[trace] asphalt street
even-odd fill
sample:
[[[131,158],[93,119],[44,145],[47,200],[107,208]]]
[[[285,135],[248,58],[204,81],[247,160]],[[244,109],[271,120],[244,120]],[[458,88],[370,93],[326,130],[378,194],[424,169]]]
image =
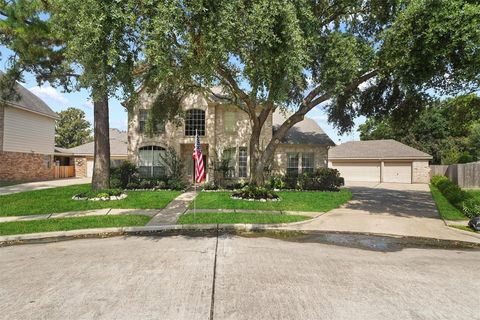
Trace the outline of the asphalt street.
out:
[[[480,250],[441,249],[426,247],[417,248],[379,238],[348,238],[337,236],[326,242],[315,238],[285,239],[223,235],[218,237],[121,237],[67,241],[44,244],[19,245],[0,248],[0,318],[7,319],[401,319],[480,319],[479,299],[480,293]]]

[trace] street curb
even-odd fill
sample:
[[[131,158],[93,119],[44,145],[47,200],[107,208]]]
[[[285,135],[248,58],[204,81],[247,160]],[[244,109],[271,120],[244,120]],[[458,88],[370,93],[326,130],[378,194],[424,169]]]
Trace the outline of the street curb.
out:
[[[362,232],[338,231],[316,230],[307,230],[285,229],[286,224],[280,225],[248,224],[198,224],[196,225],[170,225],[135,227],[103,228],[39,233],[5,236],[0,237],[0,247],[24,244],[46,243],[78,239],[93,238],[104,238],[120,236],[174,236],[178,235],[197,236],[213,236],[219,233],[228,233],[241,235],[251,233],[255,233],[259,235],[282,235],[286,236],[315,235],[340,235],[363,236],[383,237],[400,240],[410,244],[424,245],[427,244],[437,247],[464,248],[471,248],[480,249],[480,243],[467,241],[421,237],[405,236],[389,234]]]

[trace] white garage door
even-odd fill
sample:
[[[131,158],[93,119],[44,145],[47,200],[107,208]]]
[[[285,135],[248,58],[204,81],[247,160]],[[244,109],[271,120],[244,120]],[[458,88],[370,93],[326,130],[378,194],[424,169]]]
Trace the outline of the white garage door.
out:
[[[93,160],[87,160],[87,177],[91,177],[93,176],[93,172],[94,162]]]
[[[332,167],[338,170],[347,183],[351,181],[354,182],[380,182],[380,162],[332,162]]]
[[[404,183],[411,183],[412,167],[412,163],[404,163],[384,162],[384,175],[383,182]]]

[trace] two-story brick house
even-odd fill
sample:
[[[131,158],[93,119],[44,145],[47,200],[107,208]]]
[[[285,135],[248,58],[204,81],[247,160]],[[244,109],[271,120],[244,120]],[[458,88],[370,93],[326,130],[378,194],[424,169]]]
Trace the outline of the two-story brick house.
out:
[[[158,132],[152,136],[145,133],[145,127],[153,97],[145,92],[141,92],[137,104],[129,111],[128,120],[128,154],[129,160],[138,165],[141,173],[146,176],[153,176],[162,175],[165,169],[161,162],[162,154],[167,147],[173,147],[183,160],[185,164],[185,177],[191,182],[193,178],[194,167],[192,156],[195,131],[201,136],[202,151],[207,165],[207,181],[213,179],[215,163],[223,159],[228,159],[231,170],[227,173],[228,178],[239,179],[246,179],[249,175],[249,139],[251,132],[251,125],[247,114],[237,107],[218,97],[221,95],[192,94],[182,100],[182,106],[185,112],[185,116],[180,125],[168,122],[158,128]],[[272,174],[283,174],[287,172],[296,172],[309,171],[319,167],[327,167],[328,148],[334,145],[333,141],[327,136],[314,120],[305,117],[305,120],[292,127],[287,136],[278,147],[275,153],[272,165]],[[276,127],[283,123],[285,117],[279,112],[275,112],[269,116],[261,132],[260,143],[265,146],[269,142]],[[211,90],[220,90],[216,88]]]

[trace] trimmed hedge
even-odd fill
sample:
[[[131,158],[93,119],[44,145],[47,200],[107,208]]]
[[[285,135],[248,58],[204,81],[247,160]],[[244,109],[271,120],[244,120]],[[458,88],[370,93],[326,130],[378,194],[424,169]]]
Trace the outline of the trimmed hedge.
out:
[[[433,176],[430,181],[432,185],[439,189],[439,190],[451,204],[463,212],[468,218],[473,218],[480,215],[480,202],[465,191],[463,190],[457,185],[444,176]]]
[[[267,184],[270,188],[277,189],[291,189],[306,190],[329,191],[339,191],[340,186],[344,185],[344,179],[340,175],[339,170],[328,168],[319,168],[311,172],[307,172],[297,175],[274,176],[270,178]]]

